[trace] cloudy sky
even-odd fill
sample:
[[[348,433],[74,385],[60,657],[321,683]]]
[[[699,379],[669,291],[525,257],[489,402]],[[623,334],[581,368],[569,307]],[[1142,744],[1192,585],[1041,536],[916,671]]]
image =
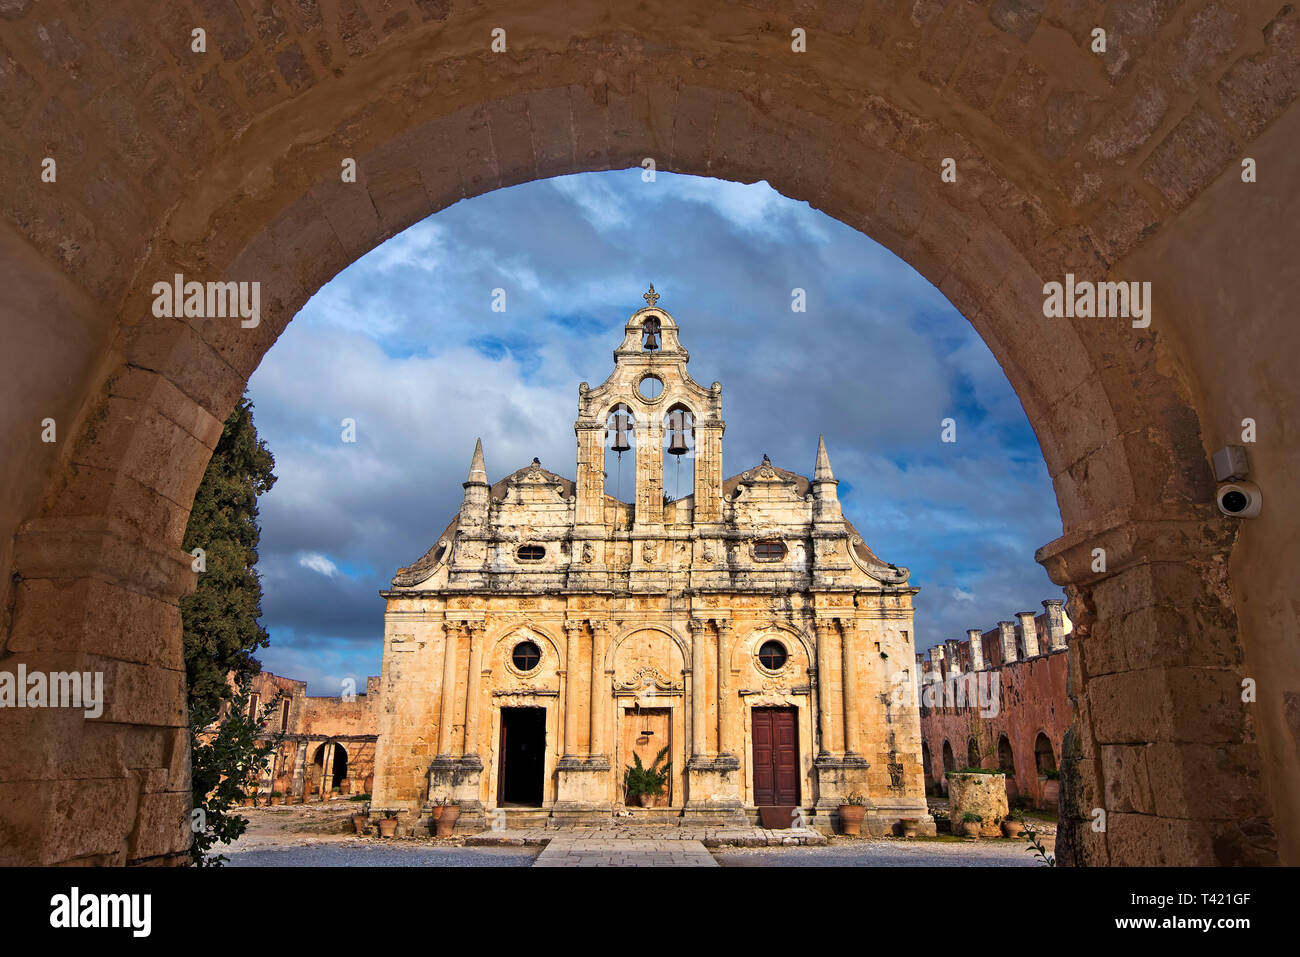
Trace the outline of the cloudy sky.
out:
[[[605,380],[624,325],[651,281],[678,324],[696,381],[723,383],[724,475],[743,471],[768,454],[776,465],[810,475],[819,434],[824,432],[846,513],[880,557],[913,571],[918,649],[1040,606],[1042,598],[1061,597],[1032,554],[1062,531],[1050,480],[1023,409],[986,345],[938,291],[903,262],[862,234],[768,188],[660,173],[652,184],[632,170],[561,177],[496,191],[442,211],[376,248],[318,291],[268,354],[250,382],[256,425],[275,455],[278,484],[261,502],[264,623],[273,639],[262,660],[272,672],[308,680],[311,694],[338,694],[342,679],[380,673],[385,588],[396,570],[422,556],[458,508],[475,438],[481,435],[492,482],[537,457],[551,470],[574,477],[577,384]],[[957,443],[940,442],[941,419],[957,422]],[[356,420],[356,443],[342,442],[342,419]],[[807,312],[791,311],[794,288],[806,290]],[[491,310],[495,289],[505,290],[505,312]]]

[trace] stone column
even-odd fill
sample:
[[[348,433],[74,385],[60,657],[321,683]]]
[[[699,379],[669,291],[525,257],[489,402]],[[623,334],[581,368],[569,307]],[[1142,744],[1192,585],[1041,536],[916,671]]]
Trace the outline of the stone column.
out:
[[[1046,616],[1048,639],[1048,649],[1049,653],[1065,649],[1067,646],[1064,628],[1063,607],[1063,601],[1059,599],[1049,599],[1042,601]]]
[[[1039,648],[1036,625],[1033,612],[1019,612],[1016,616],[1020,624],[1025,654],[1026,659],[1038,656]]]
[[[590,719],[589,742],[589,754],[592,759],[607,758],[604,735],[608,701],[611,693],[604,680],[604,662],[607,622],[599,620],[589,622],[592,632],[592,652],[589,715]]]
[[[438,758],[453,758],[452,726],[454,721],[455,707],[456,673],[455,662],[461,624],[453,621],[443,621],[445,637],[442,677],[440,719],[438,739]]]
[[[971,667],[971,671],[979,671],[983,670],[984,664],[982,638],[982,632],[977,629],[968,629],[967,632],[970,649]]]
[[[714,623],[718,633],[717,642],[717,731],[717,751],[719,755],[734,755],[732,748],[733,742],[730,737],[730,714],[731,708],[729,684],[729,640],[731,625],[729,621],[715,619]]]
[[[563,624],[566,635],[566,662],[563,705],[564,713],[564,759],[575,759],[578,755],[578,731],[579,711],[576,691],[578,683],[577,676],[579,665],[579,646],[582,626],[580,621],[567,621]]]
[[[335,743],[326,741],[322,761],[322,775],[320,795],[322,801],[328,801],[331,793],[333,764],[335,749]]]
[[[846,756],[858,756],[859,736],[859,722],[857,677],[858,667],[854,657],[853,638],[856,627],[856,622],[843,618],[839,620],[841,635],[842,667],[842,703],[844,714],[844,752]]]
[[[947,639],[943,642],[947,653],[946,655],[952,673],[957,674],[961,674],[961,660],[959,642],[955,639]]]
[[[819,619],[815,622],[817,663],[817,696],[819,711],[819,729],[821,738],[818,755],[828,756],[835,752],[832,718],[830,681],[832,670],[830,666],[831,656],[831,623],[825,619]]]
[[[707,623],[700,619],[691,618],[688,624],[692,637],[692,661],[691,684],[692,724],[691,740],[693,758],[700,759],[705,755],[707,747],[706,729],[707,687],[704,678],[706,668],[705,645],[707,633]]]
[[[1000,634],[1000,640],[1002,655],[1002,661],[1004,665],[1019,659],[1015,640],[1014,623],[1009,621],[1000,621],[998,625]]]
[[[462,752],[466,757],[478,755],[478,722],[480,707],[481,664],[485,626],[484,622],[472,622],[468,625],[470,637],[470,647],[467,679],[466,712]]]

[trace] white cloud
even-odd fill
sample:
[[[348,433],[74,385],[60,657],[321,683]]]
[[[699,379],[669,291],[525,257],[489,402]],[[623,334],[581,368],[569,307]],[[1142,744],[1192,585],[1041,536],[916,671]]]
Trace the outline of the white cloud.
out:
[[[334,577],[339,575],[339,571],[335,563],[325,556],[319,553],[304,553],[299,558],[298,562],[299,566],[312,570],[327,577]]]

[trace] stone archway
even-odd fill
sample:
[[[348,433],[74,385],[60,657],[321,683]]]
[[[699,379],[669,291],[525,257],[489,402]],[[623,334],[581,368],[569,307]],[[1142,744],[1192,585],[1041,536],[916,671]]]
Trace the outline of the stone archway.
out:
[[[1300,655],[1272,639],[1295,619],[1275,599],[1296,573],[1292,514],[1244,530],[1216,515],[1208,457],[1247,409],[1279,418],[1300,404],[1277,347],[1268,388],[1247,386],[1255,359],[1216,324],[1224,302],[1252,317],[1252,332],[1294,343],[1274,296],[1293,299],[1300,281],[1281,250],[1295,247],[1295,165],[1284,145],[1296,129],[1297,13],[1288,5],[1187,2],[1147,19],[1106,11],[1111,53],[1090,54],[1088,13],[967,3],[906,5],[894,14],[814,2],[795,15],[729,5],[724,22],[686,2],[649,2],[622,13],[544,0],[523,17],[492,1],[464,10],[429,0],[394,0],[383,19],[358,5],[228,6],[210,14],[211,53],[191,54],[186,13],[138,5],[139,34],[126,6],[20,5],[3,28],[5,122],[22,134],[0,150],[7,342],[5,433],[17,450],[0,510],[6,660],[39,670],[102,669],[109,704],[98,723],[56,712],[0,712],[0,856],[8,863],[182,861],[187,843],[188,767],[177,601],[193,582],[180,542],[193,495],[225,417],[256,364],[303,302],[339,269],[399,230],[465,196],[561,172],[641,166],[748,181],[760,178],[879,240],[932,280],[983,335],[1022,400],[1056,487],[1064,533],[1038,556],[1071,597],[1076,721],[1061,758],[1066,804],[1060,855],[1084,863],[1246,863],[1276,860],[1300,861],[1300,755],[1295,744]],[[1154,280],[1159,312],[1145,331],[1118,322],[1042,318],[1042,285],[1065,275]],[[151,287],[178,274],[201,281],[260,281],[261,322],[154,318]],[[1245,216],[1235,168],[1245,149],[1267,171]],[[1261,444],[1255,463],[1280,487],[1295,452]],[[57,189],[34,175],[49,152],[60,159]],[[1242,707],[1238,688],[1252,674],[1259,680],[1258,706]],[[1071,827],[1107,806],[1109,831]],[[507,28],[510,53],[489,52],[490,29]],[[44,417],[59,423],[58,442],[36,443]],[[810,30],[806,54],[789,48],[794,26]],[[340,165],[355,159],[357,183],[341,182]],[[956,160],[957,184],[939,178],[946,158]]]

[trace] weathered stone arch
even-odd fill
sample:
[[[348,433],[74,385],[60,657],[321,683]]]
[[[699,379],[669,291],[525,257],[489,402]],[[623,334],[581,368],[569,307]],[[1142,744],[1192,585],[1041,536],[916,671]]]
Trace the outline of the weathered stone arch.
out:
[[[22,9],[5,26],[7,124],[20,130],[0,153],[4,208],[0,239],[7,297],[6,433],[16,450],[0,506],[4,651],[34,668],[101,667],[110,705],[98,724],[60,713],[0,713],[0,860],[43,863],[183,860],[188,795],[178,602],[193,580],[179,545],[195,490],[225,417],[256,364],[306,298],[347,263],[426,214],[489,189],[576,170],[636,167],[649,155],[660,169],[769,183],[881,241],[933,282],[983,335],[1024,405],[1056,487],[1064,534],[1038,557],[1070,593],[1076,721],[1063,749],[1063,858],[1100,863],[1229,863],[1273,860],[1300,861],[1300,757],[1291,702],[1300,684],[1300,655],[1271,638],[1295,625],[1276,601],[1300,559],[1275,560],[1295,537],[1291,514],[1243,530],[1216,515],[1207,453],[1232,436],[1242,405],[1270,401],[1283,421],[1298,396],[1281,358],[1265,357],[1269,394],[1243,387],[1258,366],[1243,343],[1220,341],[1219,310],[1226,301],[1278,343],[1294,341],[1266,287],[1293,301],[1298,279],[1275,254],[1257,255],[1262,234],[1295,248],[1294,184],[1296,10],[1275,1],[1243,3],[1218,16],[1206,0],[1168,6],[1150,22],[1114,30],[1111,54],[1088,54],[1090,18],[1054,8],[1020,19],[967,2],[888,12],[842,4],[800,8],[812,41],[804,54],[789,53],[789,14],[729,5],[725,27],[694,5],[652,1],[619,13],[544,0],[523,19],[495,1],[464,9],[394,0],[404,10],[380,23],[330,3],[257,18],[232,4],[206,60],[188,54],[181,8],[138,5],[142,33],[120,29],[130,11],[50,2]],[[1163,313],[1141,336],[1115,322],[1040,319],[1042,281],[1065,274],[1163,279]],[[199,280],[261,280],[261,324],[152,318],[150,286],[179,272]],[[1162,807],[1117,775],[1136,747],[1161,770]],[[1228,192],[1246,148],[1265,170],[1250,217]],[[1070,826],[1117,789],[1124,795],[1104,834]],[[1262,444],[1257,457],[1281,488],[1294,453]],[[47,147],[60,155],[57,190],[32,175]],[[60,442],[38,446],[29,425],[47,415],[60,422]],[[1248,712],[1237,700],[1243,674],[1260,675],[1260,704]],[[75,74],[92,107],[68,111],[60,84]],[[487,25],[511,27],[510,54],[487,52]],[[358,183],[339,181],[342,159],[357,159]],[[955,158],[959,183],[941,183],[942,159]]]
[[[615,668],[618,650],[626,640],[638,633],[649,631],[663,634],[671,639],[681,657],[679,664],[683,669],[690,658],[690,647],[686,639],[673,628],[656,623],[640,623],[624,627],[609,644],[604,661],[604,671],[611,674]]]
[[[730,667],[734,671],[738,671],[751,661],[756,649],[756,644],[762,636],[774,631],[780,632],[788,637],[798,651],[798,655],[807,667],[816,667],[815,641],[811,640],[804,631],[791,623],[774,619],[766,623],[753,627],[732,643]]]

